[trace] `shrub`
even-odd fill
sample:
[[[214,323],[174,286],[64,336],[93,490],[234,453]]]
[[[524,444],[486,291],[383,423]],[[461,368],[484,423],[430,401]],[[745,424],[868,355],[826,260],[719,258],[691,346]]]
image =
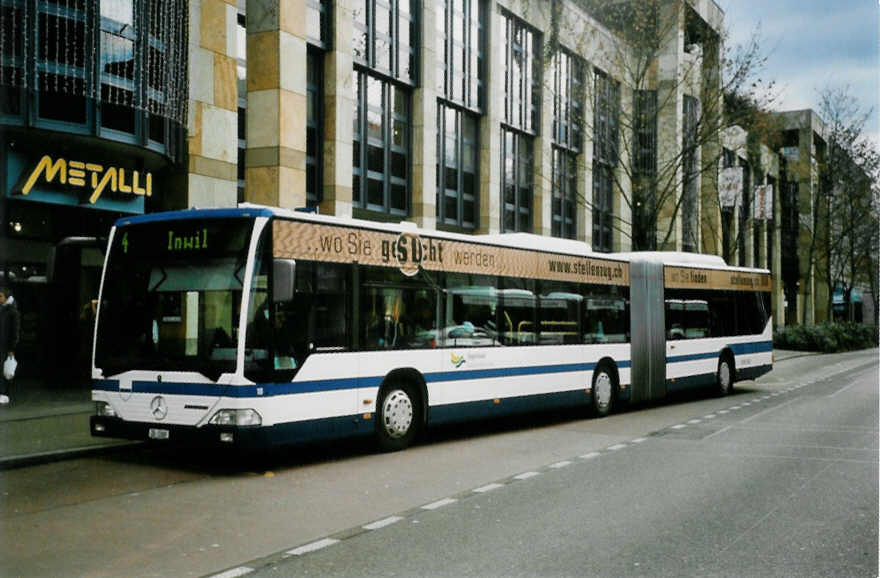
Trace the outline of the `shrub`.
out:
[[[808,326],[798,325],[785,327],[774,332],[774,348],[808,351],[818,351],[826,353],[840,352],[877,347],[878,343],[878,333],[876,327],[852,323],[827,323]]]

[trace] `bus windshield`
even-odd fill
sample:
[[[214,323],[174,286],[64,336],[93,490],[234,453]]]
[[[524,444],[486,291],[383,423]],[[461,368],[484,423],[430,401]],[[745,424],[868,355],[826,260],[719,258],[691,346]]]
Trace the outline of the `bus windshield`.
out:
[[[248,248],[254,223],[252,219],[203,219],[161,221],[119,227],[113,239],[103,285],[97,332],[95,364],[107,376],[131,370],[197,371],[215,382],[222,373],[235,372],[238,337],[238,325]]]

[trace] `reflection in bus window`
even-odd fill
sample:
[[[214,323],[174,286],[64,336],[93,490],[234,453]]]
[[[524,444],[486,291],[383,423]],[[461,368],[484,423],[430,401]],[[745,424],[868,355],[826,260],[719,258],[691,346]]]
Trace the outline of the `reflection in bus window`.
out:
[[[318,263],[299,260],[296,264],[294,299],[290,302],[276,303],[273,324],[275,332],[274,370],[283,375],[290,375],[303,364],[306,358],[313,353],[344,351],[351,347],[350,267],[331,263]]]
[[[626,288],[611,286],[590,285],[584,287],[583,326],[584,343],[623,343],[629,341],[629,309]]]
[[[450,273],[446,277],[446,288],[444,292],[444,320],[441,345],[447,347],[474,347],[499,345],[497,335],[498,293],[495,287],[496,278],[487,276]]]
[[[536,344],[536,312],[535,281],[530,279],[522,279],[505,277],[500,280],[503,288],[499,291],[500,301],[500,313],[501,343],[505,345],[527,345]]]
[[[364,267],[360,297],[361,348],[366,350],[429,348],[438,347],[437,323],[437,293],[422,274],[411,277],[404,276],[399,270],[371,267]]]
[[[579,313],[583,297],[577,293],[577,286],[569,283],[545,281],[541,285],[542,293],[539,298],[540,305],[538,309],[539,321],[539,344],[568,344],[580,342]]]

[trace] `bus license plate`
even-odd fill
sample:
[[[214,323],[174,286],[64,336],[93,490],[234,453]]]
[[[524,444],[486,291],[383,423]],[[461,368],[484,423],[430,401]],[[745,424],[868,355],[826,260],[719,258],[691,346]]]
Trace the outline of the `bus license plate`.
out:
[[[169,439],[170,432],[166,429],[150,428],[148,434],[150,439],[159,440],[165,440]]]

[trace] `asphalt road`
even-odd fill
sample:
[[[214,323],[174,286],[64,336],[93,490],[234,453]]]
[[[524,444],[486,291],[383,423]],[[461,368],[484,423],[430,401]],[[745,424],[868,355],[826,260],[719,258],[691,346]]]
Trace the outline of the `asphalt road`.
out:
[[[309,547],[289,551],[286,559],[262,569],[258,576],[374,576],[385,575],[408,576],[876,576],[878,567],[877,370],[873,368],[795,389],[730,401],[727,407],[651,434],[535,470],[536,475],[505,478],[431,505],[437,509],[417,509],[402,514],[388,526],[314,544],[323,548],[308,553]]]
[[[689,397],[600,419],[584,419],[575,412],[438,430],[424,443],[397,454],[376,454],[359,441],[292,450],[249,470],[218,456],[149,449],[0,472],[0,528],[4,545],[0,575],[241,575],[390,575],[495,576],[574,575],[875,576],[878,572],[878,361],[876,351],[805,358],[779,363],[775,371],[757,382],[741,382],[735,395],[725,398]]]

